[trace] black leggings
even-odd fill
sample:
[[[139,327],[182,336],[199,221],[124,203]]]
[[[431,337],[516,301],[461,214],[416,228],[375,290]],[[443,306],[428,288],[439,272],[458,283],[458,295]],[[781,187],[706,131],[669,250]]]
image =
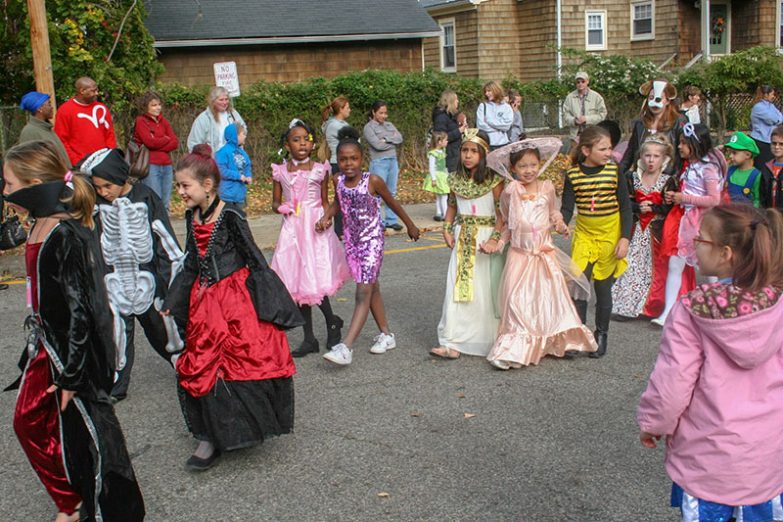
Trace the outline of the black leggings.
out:
[[[610,277],[603,280],[593,280],[593,284],[596,297],[595,324],[597,333],[608,333],[610,319],[613,305],[611,289],[616,278]],[[581,320],[585,325],[587,312],[587,300],[574,300],[574,303]],[[592,272],[594,267],[594,263],[589,263],[583,273],[589,281],[592,277]]]

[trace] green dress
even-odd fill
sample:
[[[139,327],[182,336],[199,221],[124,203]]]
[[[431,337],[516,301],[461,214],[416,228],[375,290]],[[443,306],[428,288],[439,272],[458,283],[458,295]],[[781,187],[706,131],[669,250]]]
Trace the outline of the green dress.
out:
[[[422,188],[426,191],[444,195],[449,194],[448,175],[446,164],[446,153],[445,149],[434,149],[428,152],[428,160],[431,170],[434,164],[435,182],[433,183],[431,173],[426,174],[424,180]]]

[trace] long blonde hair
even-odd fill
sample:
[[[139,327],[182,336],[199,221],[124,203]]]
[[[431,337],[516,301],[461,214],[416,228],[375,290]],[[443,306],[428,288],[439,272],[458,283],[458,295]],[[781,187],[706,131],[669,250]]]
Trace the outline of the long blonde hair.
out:
[[[9,166],[17,178],[26,185],[31,185],[35,179],[43,183],[58,181],[64,181],[68,168],[64,160],[57,150],[50,142],[39,140],[23,143],[15,146],[6,153],[4,160]],[[60,200],[69,207],[71,216],[87,228],[94,228],[93,211],[96,200],[95,192],[89,180],[79,173],[74,173],[71,181],[73,185],[72,194]]]
[[[450,90],[445,90],[441,95],[438,106],[444,110],[449,114],[453,116],[457,113],[458,107],[458,99],[457,95],[454,91]]]
[[[220,86],[216,86],[211,88],[207,98],[208,108],[213,117],[216,122],[220,122],[220,116],[218,112],[214,109],[214,103],[220,96],[224,95],[228,96],[229,94],[228,90]],[[229,103],[226,110],[229,114],[233,111],[233,107],[230,96],[229,99]]]

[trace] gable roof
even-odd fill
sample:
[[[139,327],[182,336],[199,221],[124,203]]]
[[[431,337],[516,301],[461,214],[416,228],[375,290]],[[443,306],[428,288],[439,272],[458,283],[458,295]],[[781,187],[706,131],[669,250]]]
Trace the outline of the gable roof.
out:
[[[439,27],[416,0],[161,0],[148,3],[148,14],[145,24],[155,39],[155,47],[185,47],[198,46],[293,43],[436,37],[440,32]]]

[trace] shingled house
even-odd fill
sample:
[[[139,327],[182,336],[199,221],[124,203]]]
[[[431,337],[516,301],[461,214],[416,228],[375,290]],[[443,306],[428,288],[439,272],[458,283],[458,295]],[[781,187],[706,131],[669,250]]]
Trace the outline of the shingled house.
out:
[[[422,42],[425,37],[436,37],[441,33],[438,26],[416,0],[288,0],[284,2],[265,0],[157,0],[149,3],[146,25],[154,37],[160,61],[165,66],[164,81],[175,81],[188,85],[214,84],[213,62],[236,61],[240,82],[245,85],[261,80],[292,82],[315,76],[332,77],[346,72],[370,68],[395,70],[403,72],[423,70]]]
[[[758,45],[781,47],[781,0],[419,0],[440,26],[441,35],[424,41],[424,60],[428,67],[469,77],[502,79],[509,74],[527,80],[553,78],[559,59],[557,47],[648,58],[661,65],[683,65],[702,56],[717,56]]]

